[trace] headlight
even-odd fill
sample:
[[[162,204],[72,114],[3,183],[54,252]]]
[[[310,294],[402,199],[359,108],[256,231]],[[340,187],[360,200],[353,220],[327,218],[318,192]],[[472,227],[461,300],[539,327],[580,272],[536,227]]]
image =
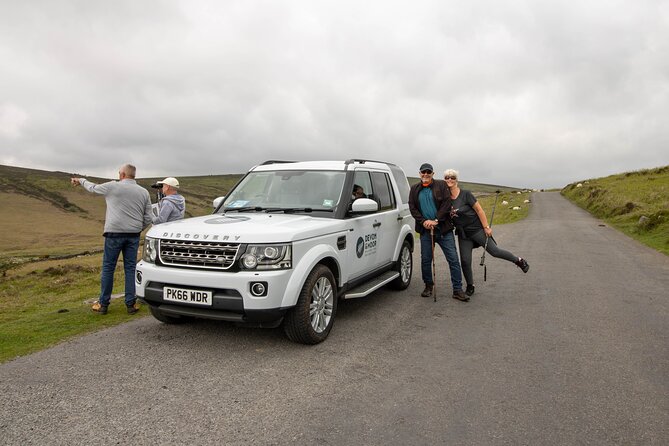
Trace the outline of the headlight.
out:
[[[249,254],[245,254],[242,258],[242,264],[244,268],[249,269],[253,269],[257,267],[258,263],[258,259],[255,255]]]
[[[158,239],[147,237],[145,237],[143,251],[142,259],[147,262],[151,263],[155,263],[157,257],[158,251]]]
[[[256,269],[260,270],[281,269],[290,269],[292,266],[292,251],[290,243],[283,245],[248,245],[245,253],[241,256],[240,265],[242,269]]]

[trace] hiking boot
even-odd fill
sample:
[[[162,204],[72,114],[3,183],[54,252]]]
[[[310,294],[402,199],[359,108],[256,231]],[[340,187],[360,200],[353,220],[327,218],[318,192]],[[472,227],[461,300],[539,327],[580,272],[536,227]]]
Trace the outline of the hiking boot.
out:
[[[97,301],[91,306],[92,311],[98,314],[102,315],[106,315],[108,311],[108,306],[102,305]]]
[[[528,262],[524,259],[523,258],[519,258],[515,263],[524,273],[527,273],[529,270],[529,266]]]
[[[469,301],[471,299],[461,290],[454,290],[453,293],[452,297],[455,299],[465,302]]]
[[[473,285],[467,285],[465,293],[468,296],[472,296],[475,292],[475,286]]]
[[[425,288],[421,294],[422,297],[428,297],[432,296],[433,290],[433,285],[431,284],[425,284]]]
[[[127,305],[127,313],[130,315],[137,313],[139,310],[139,305],[136,303],[132,305]]]

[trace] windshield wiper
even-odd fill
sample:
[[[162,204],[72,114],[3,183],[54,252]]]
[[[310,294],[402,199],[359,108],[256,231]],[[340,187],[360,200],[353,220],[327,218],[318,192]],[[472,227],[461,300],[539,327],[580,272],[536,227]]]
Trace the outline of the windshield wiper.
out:
[[[301,212],[310,213],[315,211],[320,212],[333,212],[333,209],[314,209],[309,207],[299,208],[301,207],[280,208],[267,208],[265,211],[269,213],[276,212],[293,213],[297,212]]]
[[[241,212],[248,212],[252,211],[257,212],[265,211],[267,209],[257,206],[246,206],[248,207],[230,208],[226,208],[225,207],[224,212],[234,212],[232,211]]]
[[[312,212],[312,208],[304,207],[306,208],[288,207],[284,208],[280,207],[275,207],[271,208],[267,208],[265,211],[268,213],[281,212],[287,213],[300,212]]]

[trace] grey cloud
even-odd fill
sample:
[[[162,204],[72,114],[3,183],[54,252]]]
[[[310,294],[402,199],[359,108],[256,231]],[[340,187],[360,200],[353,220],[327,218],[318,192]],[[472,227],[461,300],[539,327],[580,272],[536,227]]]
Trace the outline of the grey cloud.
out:
[[[667,7],[661,2],[462,2],[450,1],[386,2],[182,2],[44,2],[0,2],[0,58],[13,62],[4,70],[0,97],[0,162],[50,170],[83,171],[101,175],[129,159],[136,163],[142,176],[189,175],[241,172],[264,159],[334,159],[350,157],[384,159],[399,164],[411,175],[422,161],[431,159],[439,171],[454,166],[470,181],[555,188],[574,180],[669,163],[665,152],[669,133],[660,123],[669,103]]]

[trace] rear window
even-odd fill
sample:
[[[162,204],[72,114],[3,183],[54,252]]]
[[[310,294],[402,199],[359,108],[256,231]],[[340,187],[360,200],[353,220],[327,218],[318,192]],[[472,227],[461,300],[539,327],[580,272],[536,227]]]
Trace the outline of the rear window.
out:
[[[394,178],[399,190],[400,195],[400,199],[403,204],[407,204],[409,199],[409,195],[410,187],[407,179],[405,174],[402,169],[396,166],[391,165],[390,168]]]

